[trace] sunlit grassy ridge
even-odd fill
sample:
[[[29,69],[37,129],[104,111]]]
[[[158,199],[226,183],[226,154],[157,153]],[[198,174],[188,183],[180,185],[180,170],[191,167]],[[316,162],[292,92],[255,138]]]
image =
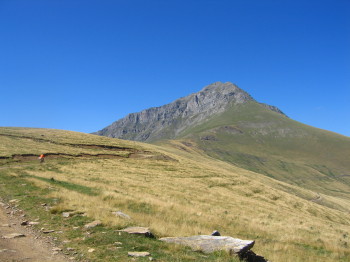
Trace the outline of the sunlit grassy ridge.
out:
[[[218,230],[224,235],[256,240],[254,251],[273,261],[349,261],[350,253],[348,246],[350,226],[348,217],[350,208],[348,200],[311,191],[297,186],[293,186],[203,155],[196,148],[175,141],[166,147],[162,147],[58,130],[0,128],[0,157],[23,153],[60,152],[72,155],[69,157],[49,159],[42,165],[35,161],[2,163],[0,174],[23,178],[48,191],[53,199],[59,199],[53,210],[58,213],[68,210],[84,213],[94,219],[99,219],[107,226],[121,228],[128,225],[149,226],[157,236],[187,236],[195,234],[209,234],[214,230]],[[87,150],[89,153],[107,150],[102,148],[86,148],[73,145],[103,145],[136,149],[154,156],[168,156],[163,158],[130,158],[126,156],[113,159],[104,159],[94,157],[78,158],[73,156]],[[131,222],[112,215],[111,211],[121,211],[131,216]],[[48,142],[29,138],[42,138],[42,134]]]
[[[268,109],[260,104],[253,102],[240,105],[234,105],[223,113],[215,116],[198,125],[185,130],[180,137],[185,141],[190,141],[197,147],[210,156],[268,176],[283,181],[319,192],[332,195],[350,200],[350,162],[348,158],[350,154],[350,138],[334,133],[305,125]]]

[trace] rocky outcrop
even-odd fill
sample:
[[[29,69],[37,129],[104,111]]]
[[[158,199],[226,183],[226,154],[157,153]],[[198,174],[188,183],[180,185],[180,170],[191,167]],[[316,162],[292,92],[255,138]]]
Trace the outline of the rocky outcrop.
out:
[[[184,237],[169,237],[161,238],[160,240],[165,242],[179,244],[191,247],[192,249],[197,251],[201,251],[205,253],[211,253],[217,251],[224,250],[232,254],[241,254],[251,249],[254,245],[255,241],[251,240],[243,240],[226,236],[201,235],[196,236]]]
[[[109,126],[94,134],[117,138],[141,141],[150,141],[163,138],[169,139],[174,138],[187,128],[203,122],[213,115],[222,113],[230,106],[234,104],[241,104],[250,101],[255,101],[250,95],[230,82],[225,83],[217,82],[207,86],[199,92],[190,95],[163,106],[147,109],[138,113],[133,113],[128,115],[124,118],[113,123]],[[270,109],[275,111],[277,111],[273,106]]]

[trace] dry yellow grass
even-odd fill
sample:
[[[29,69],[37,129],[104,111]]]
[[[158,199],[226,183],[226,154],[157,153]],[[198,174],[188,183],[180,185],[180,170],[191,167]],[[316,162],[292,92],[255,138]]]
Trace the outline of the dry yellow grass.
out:
[[[317,193],[268,178],[259,174],[247,171],[226,163],[206,157],[190,149],[183,150],[175,147],[166,148],[123,141],[124,145],[130,146],[134,143],[139,148],[150,150],[155,154],[167,154],[172,160],[136,159],[129,158],[111,159],[87,159],[83,160],[71,159],[50,161],[41,166],[33,167],[24,172],[33,176],[31,180],[41,187],[52,187],[52,197],[63,199],[57,209],[68,209],[84,212],[96,219],[101,219],[103,223],[122,227],[127,225],[150,226],[157,236],[186,236],[196,234],[209,234],[214,230],[218,230],[224,235],[256,240],[254,251],[273,261],[344,261],[350,258],[349,243],[350,222],[348,218],[350,206],[347,200],[322,195],[322,202],[337,208],[330,208],[308,200],[317,198]],[[99,193],[95,195],[84,194],[39,180],[34,177],[50,178],[96,189]],[[131,222],[114,216],[111,211],[121,211],[131,216]],[[116,145],[120,141],[103,138],[103,143],[110,141]],[[92,141],[98,137],[86,135]],[[72,141],[67,134],[67,141]]]

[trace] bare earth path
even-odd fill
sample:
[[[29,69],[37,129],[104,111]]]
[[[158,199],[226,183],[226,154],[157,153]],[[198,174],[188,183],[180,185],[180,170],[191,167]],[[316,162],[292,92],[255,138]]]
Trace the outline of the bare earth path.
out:
[[[60,253],[56,254],[53,250],[54,247],[47,237],[42,237],[31,228],[27,228],[20,225],[21,221],[21,218],[7,213],[11,213],[11,208],[0,201],[0,262],[7,262],[28,261],[32,262],[47,261],[64,262],[70,260]],[[11,238],[5,238],[14,233],[23,234],[25,237]]]

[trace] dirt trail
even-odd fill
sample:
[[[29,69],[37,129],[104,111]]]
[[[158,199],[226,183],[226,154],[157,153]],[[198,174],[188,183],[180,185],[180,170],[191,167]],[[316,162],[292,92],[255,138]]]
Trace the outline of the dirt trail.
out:
[[[27,228],[20,225],[22,218],[12,214],[6,214],[13,212],[10,206],[0,202],[0,261],[4,262],[31,261],[29,262],[48,261],[62,262],[71,261],[61,253],[53,252],[54,245],[49,238],[41,236],[31,228]],[[13,233],[17,233],[25,235],[24,237],[8,239],[5,237]]]

